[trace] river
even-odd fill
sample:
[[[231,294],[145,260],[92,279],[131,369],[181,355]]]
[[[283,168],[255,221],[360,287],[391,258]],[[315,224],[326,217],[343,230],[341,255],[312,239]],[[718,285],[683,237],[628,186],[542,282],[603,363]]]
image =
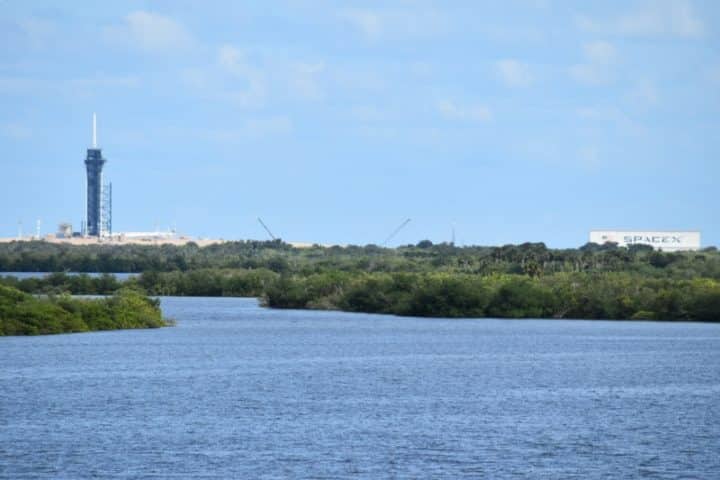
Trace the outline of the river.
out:
[[[161,298],[164,313],[178,321],[173,328],[0,339],[0,479],[154,478],[354,478],[487,478],[491,479],[540,478],[717,478],[720,471],[720,324],[529,320],[469,320],[423,319],[331,312],[268,310],[259,307],[253,298]]]
[[[92,278],[97,278],[103,275],[110,275],[116,277],[120,282],[134,277],[139,277],[141,273],[107,273],[91,272],[87,273],[73,272],[59,272],[69,276],[86,275]],[[52,272],[0,272],[0,277],[14,277],[20,280],[29,279],[40,279],[48,277],[54,273]]]

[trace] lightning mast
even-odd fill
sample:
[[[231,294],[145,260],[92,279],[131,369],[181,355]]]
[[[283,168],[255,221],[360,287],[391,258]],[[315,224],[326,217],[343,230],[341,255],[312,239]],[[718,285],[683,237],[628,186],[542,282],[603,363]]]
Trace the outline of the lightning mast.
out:
[[[271,238],[273,240],[277,240],[277,239],[270,230],[260,217],[257,218],[258,221],[262,226]]]
[[[412,219],[408,218],[395,229],[385,240],[382,245],[385,247],[389,241],[397,235],[411,220]]]

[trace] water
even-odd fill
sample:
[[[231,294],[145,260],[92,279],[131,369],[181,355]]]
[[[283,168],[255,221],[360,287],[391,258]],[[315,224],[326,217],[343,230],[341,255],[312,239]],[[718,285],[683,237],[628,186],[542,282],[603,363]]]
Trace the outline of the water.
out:
[[[0,272],[0,277],[4,276],[15,277],[22,280],[22,279],[37,278],[37,279],[44,278],[51,275],[53,272]],[[108,273],[111,275],[116,277],[120,282],[140,275],[139,273]],[[104,275],[104,273],[92,272],[88,273],[70,272],[61,272],[68,276],[87,275],[92,278],[96,278]]]
[[[251,299],[163,298],[163,310],[178,321],[177,327],[157,330],[123,331],[24,338],[0,338],[0,477],[9,479],[150,478],[491,478],[720,478],[720,325],[627,322],[458,320],[418,319],[330,312],[279,311],[262,309]]]

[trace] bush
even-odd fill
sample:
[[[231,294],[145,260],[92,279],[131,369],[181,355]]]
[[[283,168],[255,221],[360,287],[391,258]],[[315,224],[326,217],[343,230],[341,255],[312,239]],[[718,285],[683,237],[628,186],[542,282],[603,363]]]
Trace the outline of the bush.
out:
[[[22,292],[14,288],[0,285],[0,335],[26,335],[49,334],[132,328],[154,328],[169,325],[162,317],[158,301],[149,298],[138,291],[130,289],[122,289],[115,295],[106,299],[78,299],[64,295],[58,296],[36,297]]]

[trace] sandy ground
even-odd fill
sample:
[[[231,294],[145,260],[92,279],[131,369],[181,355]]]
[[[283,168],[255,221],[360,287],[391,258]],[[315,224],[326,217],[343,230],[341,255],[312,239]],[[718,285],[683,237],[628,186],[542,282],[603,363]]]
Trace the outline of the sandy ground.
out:
[[[169,237],[140,237],[126,238],[118,237],[101,239],[94,237],[90,237],[58,238],[52,234],[41,237],[41,240],[50,243],[74,245],[128,245],[132,244],[141,245],[159,245],[168,244],[181,246],[191,242],[195,243],[200,247],[227,242],[234,240],[218,239],[196,238],[183,236]],[[0,243],[7,243],[15,241],[31,241],[36,240],[35,237],[22,237],[20,240],[16,237],[0,237]],[[312,243],[304,242],[286,242],[296,248],[308,248],[314,245]]]
[[[98,244],[117,245],[127,245],[131,244],[146,245],[161,245],[165,244],[180,245],[184,245],[193,241],[200,246],[206,246],[227,241],[223,239],[201,239],[181,236],[164,238],[160,237],[117,238],[105,238],[101,239],[94,237],[58,238],[52,235],[41,237],[41,240],[50,243],[77,245],[94,245]],[[18,241],[18,237],[7,237],[5,238],[0,238],[0,243],[6,243],[14,241]],[[20,241],[26,241],[35,240],[35,237],[23,237]]]

